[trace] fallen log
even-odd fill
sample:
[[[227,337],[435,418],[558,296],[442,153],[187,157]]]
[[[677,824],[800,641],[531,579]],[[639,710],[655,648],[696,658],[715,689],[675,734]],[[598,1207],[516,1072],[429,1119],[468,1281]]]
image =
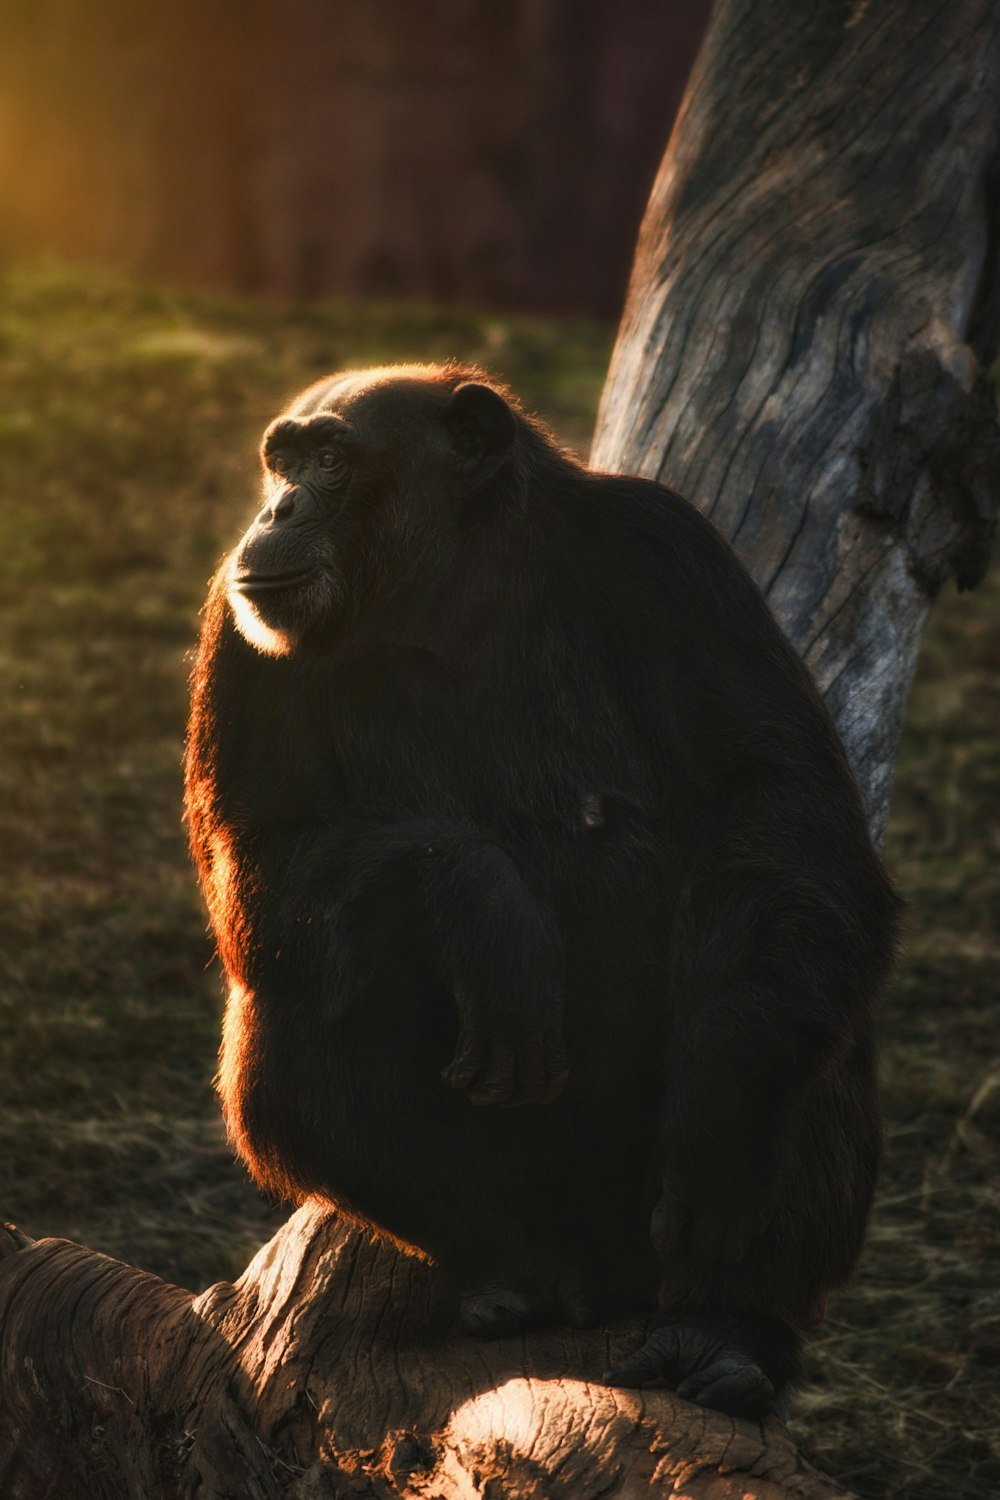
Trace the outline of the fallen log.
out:
[[[33,1242],[10,1226],[0,1232],[0,1493],[8,1500],[134,1500],[138,1497],[239,1496],[243,1500],[417,1497],[562,1497],[573,1500],[666,1493],[695,1500],[834,1500],[844,1494],[800,1459],[780,1421],[743,1422],[680,1401],[666,1391],[618,1391],[599,1384],[601,1369],[637,1341],[639,1326],[623,1324],[610,1333],[557,1330],[485,1344],[455,1330],[453,1303],[432,1267],[375,1241],[319,1205],[306,1205],[294,1214],[235,1284],[219,1283],[198,1296],[63,1239]]]

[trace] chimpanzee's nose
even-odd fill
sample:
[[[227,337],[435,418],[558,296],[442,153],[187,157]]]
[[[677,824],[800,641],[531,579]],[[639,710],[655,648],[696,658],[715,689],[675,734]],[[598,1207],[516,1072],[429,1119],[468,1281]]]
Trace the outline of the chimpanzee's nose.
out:
[[[268,520],[272,523],[281,523],[290,520],[295,513],[298,504],[301,497],[297,487],[286,487],[269,509]]]

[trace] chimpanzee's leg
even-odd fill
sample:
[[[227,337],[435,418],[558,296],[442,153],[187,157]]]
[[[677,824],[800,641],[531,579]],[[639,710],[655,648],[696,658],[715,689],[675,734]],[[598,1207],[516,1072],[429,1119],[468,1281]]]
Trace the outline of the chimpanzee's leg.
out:
[[[860,1250],[878,1171],[880,1139],[872,1049],[866,1041],[807,1088],[789,1122],[790,1132],[776,1196],[765,1225],[734,1264],[701,1261],[690,1243],[675,1244],[665,1253],[660,1315],[645,1345],[605,1375],[609,1383],[636,1386],[661,1377],[675,1383],[681,1396],[738,1415],[756,1416],[772,1408],[782,1410],[787,1389],[797,1378],[802,1331],[822,1320],[826,1294],[848,1280]]]

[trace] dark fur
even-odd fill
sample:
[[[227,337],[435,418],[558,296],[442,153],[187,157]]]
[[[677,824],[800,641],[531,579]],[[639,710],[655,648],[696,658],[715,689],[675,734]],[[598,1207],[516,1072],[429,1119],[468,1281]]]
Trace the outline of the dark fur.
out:
[[[874,1081],[872,1003],[892,959],[897,904],[869,841],[856,787],[820,696],[737,558],[701,513],[665,487],[586,471],[523,414],[452,396],[475,371],[393,370],[314,387],[289,410],[294,422],[335,410],[358,440],[329,504],[305,467],[295,498],[320,516],[300,544],[324,569],[306,604],[284,601],[290,631],[273,656],[253,648],[233,624],[230,562],[212,585],[194,677],[187,773],[189,831],[230,985],[219,1085],[232,1138],[259,1183],[282,1196],[319,1194],[442,1262],[463,1289],[466,1326],[486,1334],[561,1316],[582,1320],[660,1299],[662,1331],[615,1375],[626,1383],[664,1372],[710,1403],[752,1411],[794,1375],[797,1334],[856,1263],[878,1168],[880,1133]],[[274,520],[272,507],[234,556],[296,559],[297,536]],[[525,1096],[554,1102],[496,1108]]]

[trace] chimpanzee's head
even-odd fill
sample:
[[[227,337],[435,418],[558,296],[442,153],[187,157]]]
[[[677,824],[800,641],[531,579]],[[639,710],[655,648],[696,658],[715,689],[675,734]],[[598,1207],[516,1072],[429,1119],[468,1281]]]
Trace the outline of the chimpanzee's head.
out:
[[[271,654],[288,654],[308,633],[334,626],[347,609],[358,609],[382,576],[425,542],[458,525],[464,502],[501,475],[511,456],[521,418],[509,401],[475,372],[455,367],[402,366],[336,375],[311,386],[267,429],[262,444],[262,507],[227,562],[228,594],[239,629],[256,648]]]

